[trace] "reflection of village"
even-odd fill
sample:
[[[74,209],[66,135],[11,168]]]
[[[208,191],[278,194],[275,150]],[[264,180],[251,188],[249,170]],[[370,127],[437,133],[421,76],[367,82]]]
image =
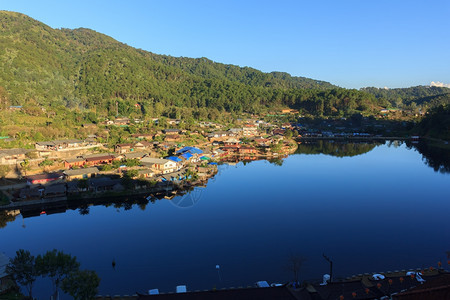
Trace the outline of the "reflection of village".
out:
[[[268,130],[264,122],[255,120],[246,122],[241,127],[221,130],[220,125],[208,122],[199,125],[211,129],[191,132],[175,128],[171,128],[150,132],[130,134],[127,138],[127,143],[116,143],[113,148],[102,142],[105,138],[90,134],[85,140],[72,139],[35,142],[35,149],[0,149],[0,165],[10,166],[11,171],[3,181],[1,209],[11,209],[28,207],[41,207],[45,204],[84,199],[94,199],[114,196],[119,197],[138,195],[163,196],[169,198],[196,185],[204,185],[208,179],[217,173],[217,165],[220,163],[281,157],[296,150],[297,144],[291,139],[293,135],[285,136],[286,131],[295,129],[289,124]],[[127,124],[129,120],[122,121]]]

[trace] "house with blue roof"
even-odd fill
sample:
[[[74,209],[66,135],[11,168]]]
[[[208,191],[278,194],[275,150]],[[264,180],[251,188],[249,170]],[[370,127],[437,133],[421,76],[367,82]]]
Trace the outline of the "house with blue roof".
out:
[[[176,151],[176,155],[181,159],[185,161],[188,161],[195,162],[199,161],[201,154],[203,154],[203,150],[200,149],[195,147],[186,146]]]
[[[176,156],[170,156],[165,158],[168,160],[169,160],[179,163],[183,161],[182,159]]]

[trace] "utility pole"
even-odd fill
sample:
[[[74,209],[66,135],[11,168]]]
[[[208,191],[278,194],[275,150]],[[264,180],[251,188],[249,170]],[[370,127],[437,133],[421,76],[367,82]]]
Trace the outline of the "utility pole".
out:
[[[329,257],[325,256],[325,254],[323,254],[323,256],[325,259],[326,260],[330,263],[330,282],[332,282],[333,278],[333,263]]]

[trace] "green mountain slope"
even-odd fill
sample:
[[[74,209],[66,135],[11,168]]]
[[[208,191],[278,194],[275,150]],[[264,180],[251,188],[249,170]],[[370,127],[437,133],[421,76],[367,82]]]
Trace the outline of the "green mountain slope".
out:
[[[222,64],[203,58],[198,59],[160,55],[130,47],[107,36],[89,29],[54,29],[23,14],[0,10],[0,108],[10,105],[25,105],[29,107],[87,109],[101,116],[125,115],[134,114],[146,116],[166,115],[172,117],[214,118],[222,111],[235,112],[257,112],[268,111],[281,107],[296,108],[306,114],[332,116],[340,116],[362,113],[367,115],[379,113],[380,107],[388,106],[393,97],[375,93],[370,90],[357,91],[339,88],[327,82],[301,77],[296,77],[280,72],[264,73],[253,68]]]
[[[247,96],[248,90],[266,96],[260,89],[314,88],[319,89],[333,88],[331,84],[306,78],[295,77],[282,73],[264,73],[251,68],[215,63],[207,59],[178,58],[154,54],[127,46],[107,36],[88,29],[53,29],[46,25],[22,14],[4,11],[0,13],[0,25],[2,29],[0,33],[0,86],[5,88],[13,104],[21,104],[31,98],[43,104],[79,99],[83,105],[100,105],[107,100],[115,98],[140,100],[151,99],[169,104],[185,105],[176,101],[204,102],[205,98],[218,98],[218,107],[224,107],[220,96],[215,97],[214,93],[222,95],[229,100],[240,100]],[[212,95],[204,90],[212,87],[217,89]],[[226,91],[232,89],[243,96],[237,96]],[[187,107],[194,104],[187,102]]]

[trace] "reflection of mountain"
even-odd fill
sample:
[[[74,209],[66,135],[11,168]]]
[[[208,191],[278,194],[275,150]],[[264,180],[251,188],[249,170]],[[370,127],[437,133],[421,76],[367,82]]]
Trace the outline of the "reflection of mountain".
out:
[[[369,152],[377,146],[381,144],[379,141],[375,142],[371,142],[369,141],[361,143],[348,142],[338,142],[322,140],[315,141],[304,142],[298,145],[298,148],[295,154],[322,154],[334,156],[339,157],[354,156],[363,154]]]
[[[450,173],[450,151],[448,148],[444,148],[432,143],[428,143],[423,141],[415,144],[411,144],[407,143],[408,147],[417,149],[418,152],[422,154],[425,164],[432,168],[437,172],[444,173]]]

